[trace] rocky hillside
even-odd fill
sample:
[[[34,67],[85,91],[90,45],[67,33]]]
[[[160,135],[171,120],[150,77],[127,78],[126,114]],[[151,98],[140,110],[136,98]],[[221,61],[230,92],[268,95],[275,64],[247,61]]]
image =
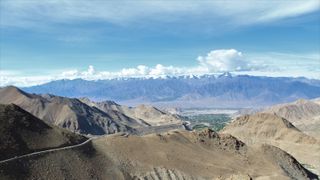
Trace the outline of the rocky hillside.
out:
[[[287,120],[282,117],[278,116],[274,114],[264,113],[259,113],[251,115],[246,115],[239,117],[234,120],[222,130],[223,133],[227,133],[232,135],[238,138],[244,142],[251,145],[260,144],[264,143],[273,145],[278,147],[282,149],[291,154],[301,162],[311,168],[315,172],[320,173],[320,154],[317,152],[320,152],[320,141],[317,139],[306,134],[302,132],[291,123]]]
[[[206,130],[202,132],[190,132],[189,131],[172,131],[162,134],[153,134],[142,136],[124,136],[120,134],[112,135],[95,139],[91,144],[73,149],[51,153],[35,158],[32,157],[20,160],[19,163],[12,162],[4,164],[0,164],[0,179],[18,179],[22,171],[25,179],[37,179],[45,177],[48,179],[145,179],[149,180],[154,179],[170,179],[174,180],[181,179],[256,179],[311,179],[316,177],[291,156],[280,149],[269,145],[251,147],[229,135],[221,135],[210,130]]]
[[[239,139],[246,138],[244,139],[251,138],[263,139],[272,140],[278,140],[289,141],[297,143],[306,143],[313,144],[318,141],[314,138],[309,136],[303,133],[287,120],[279,116],[273,114],[265,113],[258,113],[251,115],[245,115],[237,118],[223,129],[223,132],[232,134],[238,136],[242,137]]]
[[[101,110],[105,112],[109,112],[111,110],[117,111],[124,114],[129,117],[143,123],[143,122],[153,126],[165,125],[170,124],[175,124],[182,123],[182,118],[177,115],[169,114],[171,113],[164,112],[154,107],[147,105],[141,105],[134,107],[130,107],[122,105],[120,105],[112,101],[106,101],[96,102],[92,101],[87,98],[80,98],[81,101],[89,105],[89,106],[96,107]]]
[[[0,160],[11,158],[15,156],[21,155],[37,151],[42,150],[76,144],[78,144],[86,140],[86,138],[80,135],[73,133],[61,128],[47,124],[19,107],[13,104],[9,105],[4,105],[0,104]]]
[[[46,94],[42,95],[30,94],[12,86],[3,88],[0,88],[0,97],[1,95],[0,103],[7,104],[14,103],[39,118],[47,122],[70,130],[76,132],[95,135],[110,134],[118,132],[133,132],[137,129],[141,130],[146,127],[175,124],[180,124],[182,127],[182,120],[179,116],[161,111],[151,106],[142,105],[132,108],[133,107],[122,106],[111,101],[95,102],[85,98],[80,99],[63,97]]]
[[[277,105],[267,108],[264,112],[273,113],[288,120],[289,121],[299,129],[304,132],[319,139],[320,139],[320,104],[318,99],[312,100],[301,99],[291,103],[289,103]]]
[[[93,107],[91,107],[77,99],[73,98],[69,98],[51,95],[36,95],[27,93],[13,86],[10,86],[0,89],[0,103],[5,104],[9,104],[14,103],[37,117],[47,122],[70,130],[71,131],[80,133],[97,135],[108,134],[125,131],[130,132],[133,128],[145,126],[145,125],[117,111],[112,110],[105,112]]]

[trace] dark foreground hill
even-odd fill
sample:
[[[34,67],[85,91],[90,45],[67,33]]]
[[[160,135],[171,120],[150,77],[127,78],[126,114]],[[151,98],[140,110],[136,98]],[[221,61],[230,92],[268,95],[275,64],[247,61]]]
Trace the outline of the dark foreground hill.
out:
[[[152,79],[154,78],[133,78],[89,81],[81,79],[69,80],[62,80],[54,81],[41,85],[23,88],[25,91],[33,93],[48,93],[70,97],[86,97],[97,100],[113,100],[122,104],[133,105],[149,103],[160,106],[191,107],[229,107],[238,108],[263,106],[293,101],[299,98],[311,99],[312,98],[320,97],[320,80],[312,80],[303,78],[261,77],[244,75],[232,76],[227,73],[219,76],[209,75],[198,76],[189,76],[171,77]]]
[[[0,160],[11,158],[15,156],[21,155],[33,152],[57,147],[61,147],[71,145],[78,144],[86,140],[87,138],[58,127],[49,125],[17,106],[12,104],[10,105],[4,105],[0,104]]]
[[[109,179],[143,179],[147,180],[158,179],[170,179],[174,180],[183,179],[260,179],[311,179],[317,177],[307,170],[297,161],[287,153],[278,148],[266,145],[250,147],[230,135],[219,134],[210,130],[206,130],[202,132],[179,131],[172,131],[162,134],[153,134],[142,136],[124,136],[120,134],[112,135],[95,139],[89,144],[73,149],[59,151],[0,164],[0,179]]]

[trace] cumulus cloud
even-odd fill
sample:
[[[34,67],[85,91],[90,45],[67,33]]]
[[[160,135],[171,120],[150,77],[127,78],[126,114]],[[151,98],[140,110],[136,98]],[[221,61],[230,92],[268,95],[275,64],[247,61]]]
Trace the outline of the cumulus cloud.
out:
[[[209,52],[206,57],[200,56],[196,59],[199,61],[200,65],[205,67],[208,68],[208,71],[218,72],[231,71],[240,71],[249,70],[249,62],[245,60],[241,52],[238,51],[234,49],[224,49],[220,50],[214,50]]]
[[[198,57],[196,66],[188,67],[183,67],[167,66],[160,64],[151,67],[144,65],[139,65],[136,67],[128,68],[124,68],[118,71],[96,71],[93,65],[89,65],[88,69],[83,71],[75,69],[64,71],[58,74],[53,74],[42,76],[22,76],[20,72],[0,70],[0,86],[12,85],[23,86],[30,86],[45,83],[53,80],[82,78],[88,80],[123,78],[135,77],[156,78],[169,76],[190,75],[217,74],[225,72],[230,72],[236,74],[264,75],[271,76],[303,76],[313,78],[320,79],[319,70],[320,72],[319,54],[304,55],[282,54],[281,53],[257,54],[246,56],[241,52],[235,49],[221,49],[210,51],[207,55]],[[278,63],[282,61],[282,65]]]

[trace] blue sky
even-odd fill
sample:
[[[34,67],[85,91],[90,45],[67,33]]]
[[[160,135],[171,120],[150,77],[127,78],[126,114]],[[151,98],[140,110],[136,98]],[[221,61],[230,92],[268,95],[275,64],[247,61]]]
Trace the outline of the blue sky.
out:
[[[275,76],[301,76],[320,79],[320,0],[292,1],[200,1],[80,1],[42,1],[2,0],[0,4],[0,65],[1,85],[18,85],[22,86],[38,84],[52,80],[66,78],[105,79],[122,76],[151,76],[217,73],[228,71],[238,74],[245,74]]]

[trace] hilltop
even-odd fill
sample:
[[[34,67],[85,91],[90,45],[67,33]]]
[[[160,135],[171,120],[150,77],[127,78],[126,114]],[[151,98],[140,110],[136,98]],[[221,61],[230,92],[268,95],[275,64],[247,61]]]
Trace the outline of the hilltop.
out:
[[[19,106],[32,114],[40,119],[44,120],[48,123],[56,125],[70,130],[76,132],[87,134],[91,134],[96,135],[113,133],[121,131],[130,131],[131,128],[127,126],[133,124],[138,125],[138,123],[133,120],[127,121],[119,116],[111,117],[107,114],[95,108],[91,108],[91,107],[74,98],[69,98],[51,95],[42,95],[30,94],[25,92],[15,87],[11,86],[0,89],[0,97],[1,95],[0,103],[7,104],[13,103]],[[124,117],[128,119],[130,118]]]
[[[317,139],[306,134],[302,132],[291,123],[287,120],[279,116],[274,114],[264,113],[258,113],[251,115],[247,115],[241,116],[235,119],[220,132],[230,134],[238,138],[247,144],[251,145],[264,144],[268,144],[276,146],[284,150],[294,156],[300,162],[307,165],[316,172],[320,174],[320,164],[319,162],[320,156],[318,152],[320,151],[320,141]]]
[[[141,122],[143,122],[153,126],[157,126],[165,124],[174,124],[181,123],[181,119],[183,118],[173,114],[167,113],[149,105],[139,105],[135,107],[129,107],[124,105],[120,105],[116,103],[113,101],[108,101],[94,102],[87,98],[80,98],[81,101],[89,105],[90,106],[95,107],[105,112],[107,112],[111,110],[117,111],[124,114],[133,119],[135,119]]]
[[[148,106],[142,106],[135,108],[123,107],[113,102],[113,104],[109,104],[110,102],[106,101],[102,103],[97,103],[84,99],[80,100],[76,98],[70,98],[46,94],[40,95],[27,93],[13,86],[11,86],[0,89],[0,97],[1,95],[0,103],[7,104],[14,103],[37,117],[47,122],[70,130],[70,131],[95,135],[110,134],[120,132],[126,132],[130,133],[135,132],[135,129],[141,129],[155,125],[180,124],[181,128],[183,128],[181,118],[177,116],[166,113],[152,107],[144,108]],[[159,113],[162,115],[158,117]]]
[[[317,138],[320,139],[320,104],[318,99],[311,100],[301,99],[297,100],[297,101],[290,103],[281,104],[270,107],[263,111],[265,112],[272,113],[284,118],[291,122],[294,125],[299,129],[307,134],[308,134]]]

